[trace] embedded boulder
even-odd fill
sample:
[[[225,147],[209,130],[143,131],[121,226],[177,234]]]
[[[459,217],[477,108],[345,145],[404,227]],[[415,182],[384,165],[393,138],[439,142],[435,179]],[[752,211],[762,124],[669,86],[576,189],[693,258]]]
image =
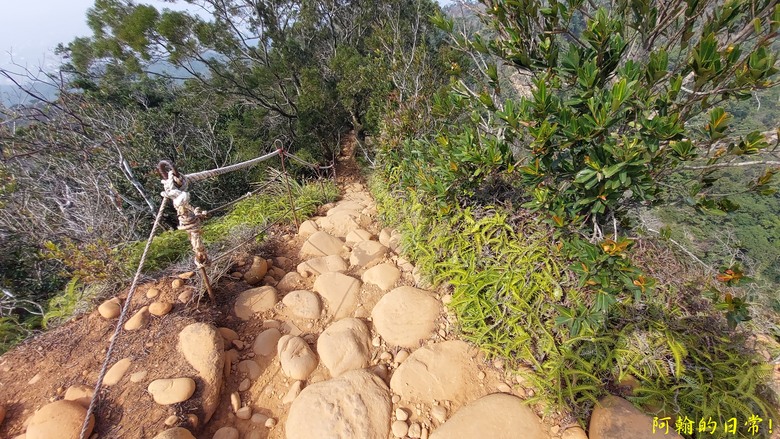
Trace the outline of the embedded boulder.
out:
[[[382,380],[367,370],[354,370],[332,379],[310,385],[304,389],[292,403],[285,425],[286,439],[328,438],[333,439],[385,439],[389,438],[392,403],[389,390]]]
[[[345,272],[348,268],[347,263],[339,255],[331,255],[329,256],[317,257],[301,263],[297,266],[297,272],[302,276],[318,275],[329,272]]]
[[[310,236],[303,245],[300,251],[301,258],[326,256],[333,255],[338,255],[342,250],[344,243],[338,238],[331,235],[324,231],[319,231]]]
[[[373,284],[380,288],[383,291],[390,290],[401,277],[401,272],[396,266],[390,263],[384,263],[375,266],[365,271],[362,277],[363,283]]]
[[[479,375],[479,371],[475,358],[477,351],[467,343],[459,340],[452,340],[423,347],[416,350],[397,368],[390,381],[390,386],[394,393],[405,399],[431,403],[435,400],[463,401],[467,395],[479,393],[479,386],[470,378]]]
[[[267,262],[263,257],[255,256],[252,264],[247,271],[243,276],[244,280],[250,285],[256,285],[260,284],[267,273],[269,268]]]
[[[378,242],[374,241],[362,241],[354,245],[350,258],[350,265],[362,268],[374,266],[375,265],[384,259],[389,249]]]
[[[27,422],[26,439],[67,439],[78,438],[81,431],[82,425],[87,414],[87,409],[74,401],[60,400],[45,405],[35,412]],[[85,437],[89,437],[94,427],[95,421],[94,415],[90,415],[89,422]]]
[[[309,376],[316,368],[319,362],[317,357],[303,338],[289,335],[285,335],[280,338],[278,343],[277,350],[280,360],[282,370],[286,376],[296,380],[306,380]]]
[[[370,351],[370,333],[363,321],[355,318],[345,318],[329,325],[320,335],[317,341],[317,351],[323,364],[334,378],[350,370],[362,369],[368,367],[371,356]]]
[[[464,406],[459,410],[448,420],[433,432],[429,439],[470,439],[480,437],[495,439],[550,439],[538,416],[520,398],[506,394],[498,393],[485,396]],[[620,436],[626,438],[631,436]]]
[[[588,430],[589,439],[616,439],[629,438],[642,439],[661,438],[682,439],[682,437],[673,430],[673,420],[667,435],[665,429],[656,429],[654,434],[652,418],[636,408],[628,401],[622,398],[610,395],[601,399],[596,405],[592,413]]]
[[[315,282],[313,288],[317,292],[325,299],[331,313],[336,320],[346,317],[351,316],[357,307],[361,284],[359,280],[341,273],[333,272],[320,275]]]
[[[202,420],[204,424],[208,422],[218,406],[223,382],[224,354],[224,341],[222,336],[216,328],[206,323],[194,323],[186,327],[180,332],[178,348],[188,363],[197,371],[205,386],[201,397],[203,414]]]
[[[434,332],[436,328],[436,321],[441,311],[441,304],[432,294],[427,291],[408,286],[404,286],[392,290],[381,298],[372,310],[372,319],[377,332],[390,344],[402,347],[413,348],[419,346],[421,340],[428,339]]]
[[[289,308],[292,314],[298,317],[306,319],[316,319],[320,317],[321,313],[321,305],[318,296],[314,293],[304,290],[296,290],[285,295],[282,301],[285,306]]]
[[[234,312],[236,316],[243,320],[248,320],[254,316],[254,314],[264,312],[273,308],[277,302],[277,292],[275,288],[270,286],[263,286],[246,290],[239,294],[234,305]]]
[[[152,396],[156,403],[162,405],[170,405],[186,401],[194,394],[196,387],[195,381],[187,377],[179,377],[181,378],[159,379],[153,381],[148,385],[147,390]]]

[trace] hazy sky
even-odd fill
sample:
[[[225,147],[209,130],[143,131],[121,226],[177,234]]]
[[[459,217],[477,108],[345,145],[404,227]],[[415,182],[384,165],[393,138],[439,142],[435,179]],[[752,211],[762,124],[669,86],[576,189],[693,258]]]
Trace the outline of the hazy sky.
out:
[[[52,69],[60,64],[60,60],[55,57],[52,50],[59,43],[66,43],[78,36],[86,36],[90,34],[86,21],[86,9],[93,5],[94,0],[0,0],[0,67],[14,71],[20,70],[10,65],[12,61],[36,72],[41,66],[47,69]],[[137,2],[161,6],[164,2],[153,0],[142,0]],[[0,85],[8,82],[4,77],[0,77]],[[443,4],[450,3],[450,0],[437,0]],[[165,7],[172,7],[169,2]]]

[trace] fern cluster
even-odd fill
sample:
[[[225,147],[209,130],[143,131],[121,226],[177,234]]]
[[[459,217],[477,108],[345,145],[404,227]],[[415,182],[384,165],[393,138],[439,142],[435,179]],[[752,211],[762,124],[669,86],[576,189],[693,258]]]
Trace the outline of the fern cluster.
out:
[[[566,311],[589,305],[595,299],[579,286],[546,226],[533,220],[512,218],[499,207],[453,208],[444,212],[413,189],[397,190],[397,175],[386,173],[374,176],[370,185],[384,220],[402,231],[402,250],[434,284],[448,284],[454,294],[450,307],[456,313],[463,337],[482,347],[490,356],[502,357],[537,388],[533,400],[574,414],[584,426],[594,403],[607,393],[621,394],[650,415],[686,417],[697,420],[711,417],[721,423],[735,416],[741,424],[754,413],[764,419],[764,429],[771,417],[777,426],[775,397],[766,385],[771,368],[747,348],[741,335],[728,329],[723,319],[709,303],[686,306],[679,298],[687,293],[663,286],[641,303],[618,303],[600,324],[585,324],[574,333],[564,324]],[[755,437],[742,426],[736,437]],[[630,390],[620,385],[632,379],[639,384]],[[697,292],[686,299],[703,302]],[[694,314],[686,309],[707,310]]]

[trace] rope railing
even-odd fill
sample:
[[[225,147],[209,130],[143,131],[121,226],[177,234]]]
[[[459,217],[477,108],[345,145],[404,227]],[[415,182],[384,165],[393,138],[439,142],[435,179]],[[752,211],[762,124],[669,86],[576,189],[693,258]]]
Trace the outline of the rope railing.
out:
[[[109,346],[96,383],[93,392],[79,436],[80,439],[86,439],[86,433],[88,429],[90,417],[94,411],[100,390],[106,374],[118,337],[128,313],[133,296],[135,292],[153,239],[162,217],[168,199],[164,197],[162,200],[151,230],[143,251],[124,304],[119,315],[116,327],[110,341]]]
[[[212,178],[239,170],[251,167],[259,163],[284,153],[284,149],[281,148],[259,157],[239,163],[219,168],[188,174],[183,177],[189,182],[195,182]]]
[[[207,266],[230,255],[287,218],[286,212],[292,214],[297,226],[298,222],[297,212],[305,206],[295,207],[284,159],[288,157],[317,171],[332,168],[333,164],[324,167],[309,163],[286,151],[277,140],[278,149],[250,160],[227,166],[199,172],[182,175],[171,162],[161,161],[157,167],[162,179],[163,190],[161,194],[163,198],[151,229],[125,301],[123,305],[91,398],[79,437],[84,439],[90,423],[90,418],[94,413],[100,391],[118,339],[125,321],[155,234],[161,221],[166,204],[170,200],[176,210],[179,223],[178,229],[187,230],[194,254],[194,261],[213,303],[215,299],[206,270]],[[260,192],[278,180],[284,175],[290,204],[290,209],[244,241],[217,256],[213,261],[209,259],[202,237],[202,221],[211,213],[228,208],[245,199]],[[190,203],[189,183],[208,179],[253,166],[278,155],[281,160],[282,172],[267,183],[233,200],[208,211],[193,207]]]

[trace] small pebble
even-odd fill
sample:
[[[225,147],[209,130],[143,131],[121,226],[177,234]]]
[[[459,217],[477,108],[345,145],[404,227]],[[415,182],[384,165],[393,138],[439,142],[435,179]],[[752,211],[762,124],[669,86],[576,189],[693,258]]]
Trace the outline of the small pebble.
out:
[[[260,413],[256,413],[251,416],[251,422],[257,424],[265,424],[268,419],[269,419],[267,416]]]
[[[396,421],[392,424],[391,428],[393,435],[397,438],[402,438],[407,435],[408,430],[408,426],[406,422],[402,421]]]
[[[242,407],[237,411],[236,412],[236,416],[238,419],[247,420],[251,418],[252,416],[252,411],[251,407],[247,406],[243,407]]]
[[[395,412],[396,418],[397,420],[402,421],[406,421],[409,417],[407,412],[402,408],[397,408]]]
[[[184,285],[184,280],[180,279],[177,278],[172,281],[171,285],[174,290],[176,290],[180,288]]]
[[[484,371],[480,371],[478,374],[478,378],[481,380],[484,380],[486,377],[486,373]]]
[[[177,416],[173,415],[172,415],[165,419],[164,424],[169,427],[171,427],[175,425],[178,421],[178,420]]]
[[[265,427],[271,429],[275,427],[276,425],[276,420],[273,418],[268,418],[265,423]]]
[[[244,378],[246,379],[242,380],[238,387],[238,391],[242,392],[247,390],[251,387],[251,383],[249,379],[248,378]]]
[[[372,344],[374,347],[378,347],[381,346],[381,338],[378,336],[377,336],[372,339]]]
[[[400,403],[401,397],[398,395],[393,395],[392,398],[392,402],[393,404],[397,404],[399,401]]]
[[[504,367],[504,360],[500,359],[496,359],[493,363],[494,367],[500,370],[502,370]]]
[[[187,417],[187,421],[193,428],[197,428],[199,424],[199,420],[196,414],[188,414]]]
[[[241,403],[240,396],[237,392],[233,392],[230,396],[231,406],[234,413],[238,411],[241,407]]]
[[[410,425],[407,433],[410,438],[417,439],[421,438],[422,433],[422,429],[420,424],[416,423],[414,423]]]
[[[395,360],[397,363],[401,363],[409,357],[409,352],[405,350],[401,350],[395,355]]]
[[[434,406],[431,410],[431,415],[434,419],[440,423],[444,423],[446,421],[447,415],[447,411],[445,407],[438,405],[439,406]]]
[[[497,389],[499,392],[506,393],[511,393],[512,391],[511,387],[507,384],[502,382],[503,383],[498,384]]]
[[[380,356],[380,358],[382,361],[391,362],[393,358],[392,354],[390,352],[384,351]]]
[[[153,287],[148,290],[147,289],[146,296],[148,298],[156,298],[160,293],[159,289]]]

